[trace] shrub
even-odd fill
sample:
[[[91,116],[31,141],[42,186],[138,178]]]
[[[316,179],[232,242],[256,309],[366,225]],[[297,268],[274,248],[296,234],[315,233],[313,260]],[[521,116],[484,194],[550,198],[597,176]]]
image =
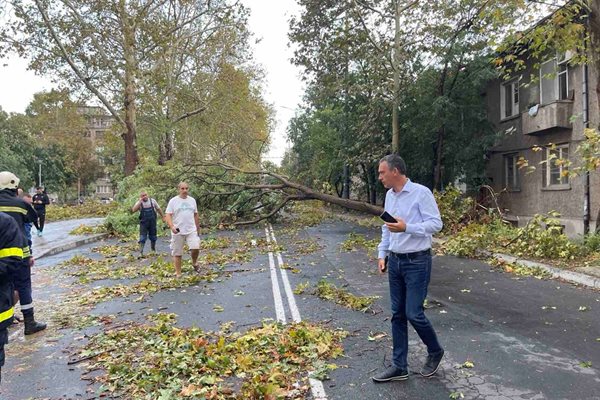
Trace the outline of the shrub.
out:
[[[600,233],[593,233],[595,234],[590,234],[585,237],[584,240],[584,245],[587,251],[594,252],[600,252]]]
[[[450,185],[442,192],[435,191],[434,193],[442,219],[444,226],[442,232],[445,234],[458,232],[460,230],[472,220],[471,216],[474,212],[475,208],[475,203],[472,198],[464,196],[462,192],[455,186]]]
[[[514,253],[520,256],[526,256],[538,258],[548,258],[573,259],[584,254],[583,248],[568,239],[566,235],[562,233],[562,227],[558,218],[560,214],[554,211],[547,214],[536,214],[525,227],[518,228],[518,234],[509,246],[510,250]]]

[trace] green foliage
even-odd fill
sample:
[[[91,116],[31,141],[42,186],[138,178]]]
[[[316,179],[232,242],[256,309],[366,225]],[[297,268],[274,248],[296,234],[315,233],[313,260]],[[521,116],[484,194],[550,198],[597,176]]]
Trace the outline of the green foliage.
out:
[[[590,252],[600,252],[600,233],[593,233],[595,234],[590,234],[585,237],[584,240],[584,245],[586,249]]]
[[[293,222],[303,227],[316,226],[332,216],[330,214],[325,208],[322,202],[317,200],[313,200],[311,201],[303,201],[295,203],[291,206],[293,217]]]
[[[358,234],[354,233],[350,233],[347,238],[340,246],[342,250],[347,252],[356,251],[360,248],[365,248],[368,252],[372,253],[376,250],[379,243],[380,239],[377,238],[369,240],[363,235]]]
[[[578,256],[582,255],[583,251],[581,247],[570,241],[562,231],[562,227],[558,218],[559,214],[553,211],[545,215],[539,214],[535,215],[532,219],[525,227],[517,229],[518,234],[516,238],[509,246],[512,252],[520,256],[525,256],[537,258],[564,259],[573,259]]]
[[[46,213],[47,221],[55,221],[96,217],[105,217],[114,211],[119,207],[118,203],[114,202],[106,204],[91,200],[85,202],[81,205],[61,205],[51,204],[47,206]]]
[[[70,235],[85,235],[102,233],[105,231],[103,226],[91,226],[82,224],[80,225],[69,232]]]
[[[489,244],[488,241],[489,233],[487,225],[473,223],[468,225],[460,231],[450,236],[444,244],[443,247],[446,252],[450,254],[462,257],[475,257],[478,250],[485,248]]]
[[[585,248],[569,240],[562,232],[562,228],[558,219],[559,215],[554,211],[546,215],[538,214],[534,216],[526,226],[517,228],[511,226],[496,218],[487,223],[471,223],[457,233],[449,237],[443,247],[448,253],[459,256],[472,257],[476,255],[478,249],[509,253],[517,256],[537,259],[572,260],[586,254]]]
[[[335,285],[324,280],[319,280],[315,293],[318,297],[338,304],[350,309],[365,312],[369,310],[372,304],[378,297],[374,296],[356,296],[341,288],[336,287]]]
[[[451,234],[459,231],[472,220],[475,209],[475,201],[470,197],[465,196],[455,185],[448,185],[443,192],[435,191],[434,195],[442,218],[443,226],[442,234]]]
[[[165,398],[209,398],[216,399],[303,398],[307,393],[309,386],[295,384],[307,381],[306,371],[319,370],[326,360],[339,357],[343,352],[341,341],[347,334],[314,324],[302,323],[285,325],[264,323],[262,327],[251,329],[244,333],[231,333],[227,330],[216,332],[205,332],[198,328],[179,328],[175,326],[172,316],[157,317],[155,324],[133,326],[127,329],[114,330],[92,337],[89,344],[80,353],[81,357],[94,357],[90,370],[99,369],[107,372],[97,378],[109,392],[130,398],[148,399],[155,398],[158,392]],[[328,369],[336,368],[329,364]]]

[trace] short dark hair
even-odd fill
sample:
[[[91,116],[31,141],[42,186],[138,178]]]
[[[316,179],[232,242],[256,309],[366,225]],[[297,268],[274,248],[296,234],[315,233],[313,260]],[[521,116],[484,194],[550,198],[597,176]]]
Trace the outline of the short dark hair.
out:
[[[32,197],[30,193],[26,192],[22,192],[24,193],[20,196],[23,198],[28,197],[26,198],[30,198]]]
[[[40,190],[44,188],[41,186],[39,186],[35,189]]]
[[[380,163],[385,162],[386,162],[390,170],[396,169],[403,175],[407,175],[407,171],[406,164],[402,157],[396,154],[390,154],[383,157],[380,161]]]

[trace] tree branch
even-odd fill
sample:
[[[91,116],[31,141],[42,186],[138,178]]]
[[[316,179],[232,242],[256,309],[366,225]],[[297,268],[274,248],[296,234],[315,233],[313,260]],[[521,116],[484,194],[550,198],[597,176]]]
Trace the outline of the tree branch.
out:
[[[122,126],[126,125],[124,120],[122,118],[105,97],[90,81],[82,72],[69,55],[59,38],[51,24],[48,16],[40,0],[35,0],[36,5],[42,16],[45,25],[61,52],[62,56],[80,80],[91,92],[95,94],[98,98],[114,117]]]

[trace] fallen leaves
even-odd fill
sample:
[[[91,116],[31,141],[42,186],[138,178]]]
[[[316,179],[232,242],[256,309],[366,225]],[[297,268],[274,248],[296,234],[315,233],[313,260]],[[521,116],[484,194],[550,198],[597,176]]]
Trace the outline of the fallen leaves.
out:
[[[343,251],[351,252],[356,251],[361,248],[363,248],[369,251],[375,251],[381,239],[373,239],[369,240],[363,235],[354,233],[350,233],[347,240],[344,241],[340,246]]]
[[[367,312],[374,301],[378,296],[357,296],[350,293],[343,289],[339,288],[325,280],[322,280],[318,282],[315,294],[320,298],[331,301],[344,307],[363,312]]]
[[[378,332],[374,333],[371,333],[367,338],[367,340],[372,342],[374,341],[378,341],[388,336],[388,334],[384,332]]]
[[[299,295],[303,294],[309,286],[310,285],[309,281],[306,281],[302,283],[299,283],[293,291],[294,294]]]
[[[159,393],[165,398],[176,398],[180,397],[213,399],[304,398],[310,388],[306,383],[306,371],[311,371],[311,378],[326,379],[328,371],[337,368],[325,360],[338,358],[342,353],[341,340],[346,336],[345,332],[306,322],[286,325],[266,323],[262,326],[243,333],[205,332],[198,328],[181,329],[174,326],[171,313],[155,317],[156,325],[135,325],[129,328],[111,331],[91,337],[88,345],[78,355],[96,355],[88,369],[101,369],[105,374],[94,378],[111,393],[117,393],[126,398],[148,398]]]

